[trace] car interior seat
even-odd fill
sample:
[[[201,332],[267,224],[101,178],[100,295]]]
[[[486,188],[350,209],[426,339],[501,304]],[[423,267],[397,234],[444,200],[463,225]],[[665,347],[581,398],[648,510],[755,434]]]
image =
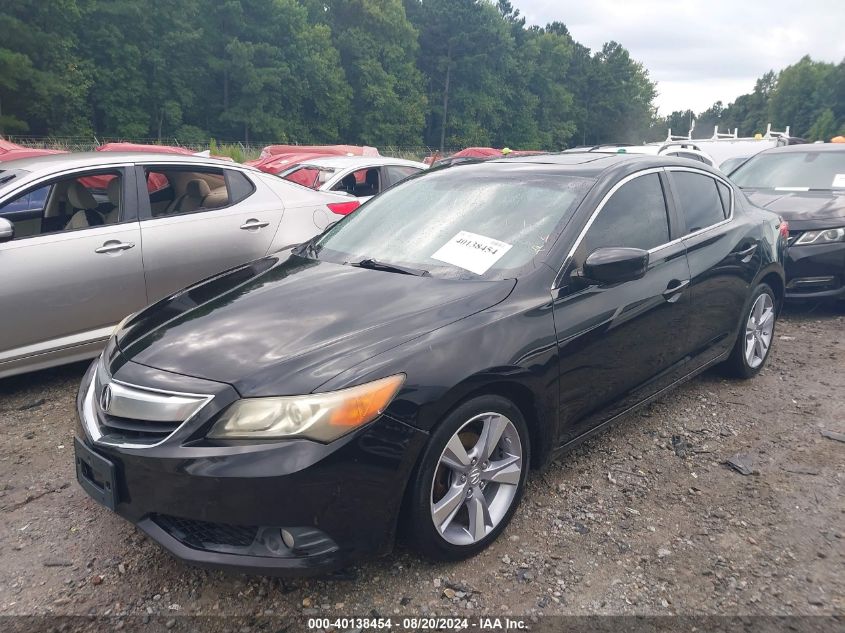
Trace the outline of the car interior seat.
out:
[[[379,193],[380,185],[379,170],[374,168],[367,170],[365,178],[365,185],[359,193],[359,196],[372,196]]]
[[[342,188],[346,192],[354,195],[356,191],[357,181],[354,173],[352,173],[347,175],[341,180]]]
[[[187,182],[185,191],[182,195],[177,197],[173,201],[168,207],[164,215],[189,212],[194,211],[202,207],[205,199],[209,195],[211,191],[207,182],[201,179],[192,179]]]
[[[103,217],[97,210],[98,204],[90,191],[80,183],[75,181],[68,188],[66,193],[67,201],[74,211],[69,221],[65,226],[65,230],[73,230],[93,226],[102,225],[106,222]]]

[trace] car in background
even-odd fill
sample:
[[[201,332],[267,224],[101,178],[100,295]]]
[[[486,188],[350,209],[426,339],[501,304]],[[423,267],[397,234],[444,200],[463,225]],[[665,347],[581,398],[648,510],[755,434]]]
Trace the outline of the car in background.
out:
[[[598,153],[617,153],[640,154],[681,158],[699,162],[711,167],[715,166],[714,159],[690,141],[670,141],[668,142],[638,145],[624,144],[602,144],[591,147],[587,151]],[[571,151],[583,151],[582,147]]]
[[[753,155],[744,155],[742,156],[737,156],[725,159],[719,166],[719,169],[728,176],[739,167],[750,159]]]
[[[80,385],[75,449],[78,481],[89,495],[131,522],[176,556],[196,564],[276,575],[314,575],[390,549],[398,526],[409,530],[407,542],[431,558],[457,560],[476,554],[495,541],[517,510],[531,467],[541,467],[628,412],[709,367],[724,362],[732,374],[749,379],[765,367],[783,292],[782,254],[786,244],[779,217],[754,206],[717,170],[666,157],[580,153],[488,161],[418,174],[389,189],[299,248],[254,262],[194,286],[131,317],[119,327]],[[113,530],[110,521],[86,529]]]
[[[424,163],[390,157],[342,156],[326,156],[302,162],[280,173],[279,177],[314,190],[339,192],[354,196],[361,203],[391,186],[428,168]]]
[[[787,299],[845,298],[845,145],[825,143],[784,146],[759,153],[732,172],[731,180],[738,185],[753,204],[780,214],[789,222],[789,244],[785,265],[787,277]]]
[[[97,354],[117,323],[128,314],[169,295],[198,280],[309,239],[350,209],[349,196],[307,189],[241,165],[205,158],[167,154],[91,152],[40,157],[0,163],[0,266],[3,300],[0,305],[0,377],[92,357]],[[150,187],[152,181],[164,186]]]

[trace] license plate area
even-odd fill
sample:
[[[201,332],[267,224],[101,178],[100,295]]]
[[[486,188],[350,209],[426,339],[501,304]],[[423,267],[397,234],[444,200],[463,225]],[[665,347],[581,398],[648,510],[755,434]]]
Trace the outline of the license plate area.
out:
[[[115,510],[117,500],[116,479],[116,467],[111,461],[93,452],[77,438],[74,438],[76,471],[78,481],[85,491],[95,500],[113,511]]]

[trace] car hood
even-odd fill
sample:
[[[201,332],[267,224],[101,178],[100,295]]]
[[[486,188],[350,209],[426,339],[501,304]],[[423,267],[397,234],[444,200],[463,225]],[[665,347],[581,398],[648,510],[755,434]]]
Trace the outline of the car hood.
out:
[[[810,191],[792,192],[769,190],[749,190],[744,191],[749,200],[755,205],[776,213],[785,219],[795,228],[803,228],[800,224],[804,222],[816,224],[821,223],[830,225],[829,220],[844,220],[840,223],[833,222],[833,225],[845,225],[845,195],[828,191]]]
[[[149,307],[127,322],[116,335],[116,343],[125,359],[159,369],[233,385],[243,396],[307,394],[338,374],[386,350],[503,301],[513,289],[515,281],[456,281],[364,269],[291,255],[279,260],[268,258],[231,271],[187,289]]]

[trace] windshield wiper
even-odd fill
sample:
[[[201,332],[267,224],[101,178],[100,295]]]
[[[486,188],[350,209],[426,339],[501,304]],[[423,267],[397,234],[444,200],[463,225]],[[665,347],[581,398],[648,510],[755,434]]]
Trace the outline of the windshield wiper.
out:
[[[358,267],[389,272],[393,272],[417,276],[430,276],[430,272],[426,270],[413,268],[382,262],[372,258],[366,258],[356,262],[349,264]]]
[[[317,259],[318,257],[318,250],[315,245],[318,235],[295,247],[293,252],[297,255]]]

